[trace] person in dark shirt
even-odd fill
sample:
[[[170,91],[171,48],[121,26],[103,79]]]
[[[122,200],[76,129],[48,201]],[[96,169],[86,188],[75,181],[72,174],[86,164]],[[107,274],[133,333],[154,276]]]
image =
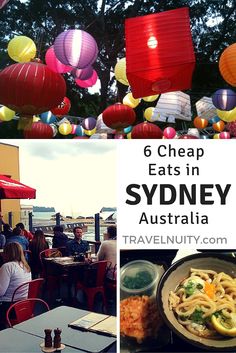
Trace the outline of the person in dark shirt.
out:
[[[55,226],[53,229],[54,234],[52,242],[52,247],[54,248],[65,247],[69,239],[67,235],[63,233],[63,229],[64,230],[62,226]]]
[[[87,241],[83,240],[82,239],[83,235],[83,231],[81,227],[78,226],[73,229],[74,237],[74,239],[69,241],[68,242],[66,246],[68,255],[75,255],[83,253],[84,255],[89,249],[89,245]]]

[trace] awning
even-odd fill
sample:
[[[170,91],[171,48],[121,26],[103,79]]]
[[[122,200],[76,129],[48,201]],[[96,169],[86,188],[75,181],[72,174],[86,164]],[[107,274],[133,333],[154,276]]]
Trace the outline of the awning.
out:
[[[19,181],[14,180],[3,175],[0,175],[0,199],[35,199],[36,197],[36,190],[19,182]]]

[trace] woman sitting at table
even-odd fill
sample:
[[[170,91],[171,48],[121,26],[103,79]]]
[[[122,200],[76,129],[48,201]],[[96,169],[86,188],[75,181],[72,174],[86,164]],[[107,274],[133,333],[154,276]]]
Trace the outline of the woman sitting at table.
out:
[[[31,262],[30,262],[32,274],[32,278],[37,278],[40,273],[41,273],[42,269],[42,265],[39,256],[40,252],[49,248],[49,245],[45,238],[44,234],[42,230],[36,230],[34,236],[32,240],[29,244],[29,249],[32,253],[31,258]]]
[[[23,250],[20,244],[16,242],[12,242],[7,244],[4,248],[3,254],[4,262],[0,269],[0,326],[5,320],[5,315],[7,310],[11,304],[12,296],[16,288],[25,282],[30,281],[31,279],[31,271],[29,266],[24,256]],[[23,288],[21,292],[18,293],[15,299],[18,300],[26,299],[28,294],[27,288]]]
[[[97,255],[99,261],[104,260],[110,261],[111,262],[111,266],[109,268],[107,272],[107,278],[110,280],[116,280],[116,269],[115,271],[117,260],[117,256],[116,231],[116,226],[110,226],[108,227],[107,228],[107,232],[104,236],[104,240],[101,244]]]

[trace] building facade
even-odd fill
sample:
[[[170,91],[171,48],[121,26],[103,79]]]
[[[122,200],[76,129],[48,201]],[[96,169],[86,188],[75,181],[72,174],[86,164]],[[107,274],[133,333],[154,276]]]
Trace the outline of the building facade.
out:
[[[18,181],[20,181],[19,155],[19,147],[4,143],[0,143],[0,174],[9,177]],[[9,222],[9,212],[13,213],[12,214],[12,224],[14,225],[20,221],[20,200],[3,199],[5,200],[0,200],[0,211],[3,216],[3,220],[7,223]]]

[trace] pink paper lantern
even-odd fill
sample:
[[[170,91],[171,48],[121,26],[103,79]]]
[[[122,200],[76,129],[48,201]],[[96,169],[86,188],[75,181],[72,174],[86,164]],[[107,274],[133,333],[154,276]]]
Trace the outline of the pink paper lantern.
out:
[[[83,88],[93,87],[92,86],[96,83],[98,78],[97,74],[95,70],[93,70],[93,74],[92,74],[91,78],[87,79],[89,80],[84,80],[76,79],[75,81],[77,85]]]
[[[82,30],[75,29],[71,30],[68,30],[61,33],[57,36],[54,42],[54,48],[55,54],[59,61],[66,65],[70,65],[74,67],[83,69],[88,66],[93,64],[97,58],[98,50],[97,44],[94,38],[88,33]]]
[[[175,129],[171,127],[166,127],[168,128],[165,128],[163,132],[163,136],[167,139],[173,139],[176,135],[176,131]]]
[[[220,133],[219,136],[220,139],[230,139],[230,133],[225,131],[224,131]]]
[[[236,121],[232,121],[234,122],[227,123],[226,128],[229,132],[231,136],[236,137]]]
[[[0,9],[2,9],[9,1],[10,0],[0,0]]]
[[[70,72],[73,68],[70,66],[65,65],[59,61],[55,55],[54,49],[55,48],[51,47],[47,50],[45,57],[45,61],[48,67],[53,71],[59,73],[65,73]]]

